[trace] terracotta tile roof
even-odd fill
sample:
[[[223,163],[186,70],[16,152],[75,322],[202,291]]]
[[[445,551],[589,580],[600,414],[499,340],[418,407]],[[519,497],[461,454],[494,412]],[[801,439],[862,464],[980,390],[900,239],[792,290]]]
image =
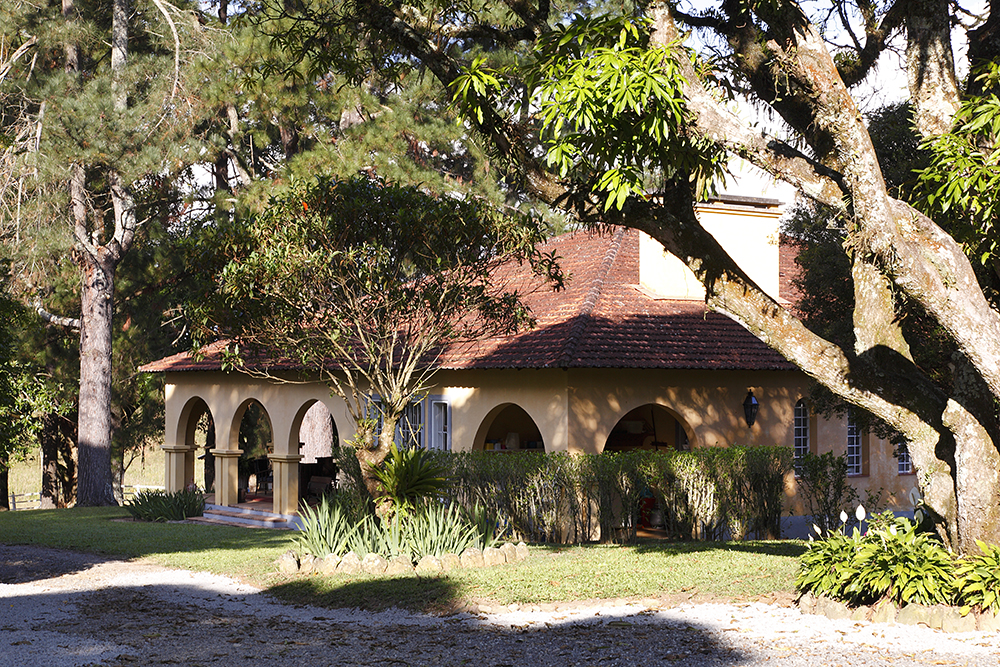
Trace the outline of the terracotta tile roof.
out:
[[[545,244],[544,251],[555,251],[568,278],[565,290],[540,289],[526,267],[512,266],[501,278],[521,288],[533,288],[524,296],[536,319],[536,327],[520,334],[452,345],[444,351],[438,362],[443,369],[538,368],[631,368],[745,370],[791,370],[795,367],[733,320],[708,310],[702,301],[660,299],[639,287],[639,232],[623,227],[601,232],[580,231],[556,237]],[[203,358],[196,362],[186,353],[148,364],[141,369],[150,372],[218,369],[223,344],[217,343],[203,351]]]

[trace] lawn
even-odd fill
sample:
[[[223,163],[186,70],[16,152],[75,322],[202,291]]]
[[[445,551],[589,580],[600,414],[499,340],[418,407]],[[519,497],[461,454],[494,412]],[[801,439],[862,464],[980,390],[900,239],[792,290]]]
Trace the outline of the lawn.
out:
[[[594,599],[690,596],[745,599],[790,595],[803,543],[790,541],[726,543],[649,541],[627,546],[593,545],[582,546],[532,545],[529,560],[496,568],[459,570],[435,577],[401,576],[397,577],[285,576],[277,573],[273,563],[280,554],[294,546],[294,532],[177,523],[159,524],[131,522],[122,508],[80,508],[66,510],[10,512],[0,514],[0,543],[38,545],[154,562],[165,566],[213,572],[247,581],[289,601],[335,607],[378,609],[393,606],[417,610],[448,609],[470,600],[526,604]]]

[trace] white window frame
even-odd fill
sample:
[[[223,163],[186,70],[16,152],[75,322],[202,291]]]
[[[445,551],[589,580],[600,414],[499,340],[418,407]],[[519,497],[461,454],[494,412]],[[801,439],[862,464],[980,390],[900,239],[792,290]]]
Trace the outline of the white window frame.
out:
[[[428,415],[429,420],[428,429],[429,437],[426,442],[426,448],[442,451],[451,451],[451,404],[442,397],[427,397],[430,408]]]
[[[440,395],[431,395],[408,405],[397,424],[394,441],[399,448],[413,447],[451,451],[452,445],[451,436],[452,414],[450,401]],[[376,421],[376,438],[381,431],[383,421],[382,402],[380,396],[368,396],[368,406],[367,415]]]
[[[847,445],[846,450],[847,476],[861,476],[863,473],[863,451],[862,432],[854,417],[853,411],[849,411],[847,417]]]
[[[898,475],[906,475],[913,474],[912,458],[905,443],[897,444],[897,469]]]
[[[794,460],[796,468],[810,451],[810,412],[809,407],[804,399],[800,399],[795,405],[794,410],[793,426],[794,438],[793,442]]]
[[[409,404],[405,407],[396,427],[395,440],[397,446],[401,449],[408,449],[412,447],[424,448],[425,416],[424,401],[418,401]]]

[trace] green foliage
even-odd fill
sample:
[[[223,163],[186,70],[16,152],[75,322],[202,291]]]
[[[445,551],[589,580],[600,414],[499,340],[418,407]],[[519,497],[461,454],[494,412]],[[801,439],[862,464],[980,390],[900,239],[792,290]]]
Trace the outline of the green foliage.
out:
[[[811,543],[808,551],[802,556],[796,586],[800,591],[829,596],[853,605],[873,604],[881,600],[888,600],[900,606],[910,603],[917,603],[929,605],[952,602],[956,596],[954,563],[951,555],[932,534],[920,532],[914,522],[906,518],[897,518],[889,512],[872,518],[868,532],[863,535],[855,527],[850,536],[844,535],[842,530],[832,533],[825,539]]]
[[[972,258],[985,266],[1000,258],[1000,209],[995,195],[1000,185],[1000,170],[996,167],[1000,161],[1000,63],[992,63],[986,70],[975,74],[981,85],[981,93],[964,101],[955,116],[952,131],[928,141],[925,145],[932,153],[931,164],[920,173],[922,204],[927,211],[953,221],[950,230]]]
[[[544,542],[634,541],[642,496],[652,494],[660,501],[668,534],[685,540],[695,536],[720,539],[727,533],[741,539],[752,533],[768,537],[778,535],[783,497],[783,479],[791,464],[791,452],[786,448],[702,448],[691,452],[659,451],[609,452],[597,455],[548,454],[522,451],[514,455],[500,456],[487,452],[469,452],[451,455],[452,477],[456,479],[455,498],[466,506],[479,505],[495,515],[503,532],[527,541]]]
[[[490,115],[506,106],[501,100],[514,85],[506,80],[521,78],[536,111],[533,119],[539,127],[548,166],[562,179],[570,178],[603,195],[605,212],[613,206],[620,211],[629,196],[644,196],[659,183],[676,179],[693,183],[697,196],[709,195],[714,179],[724,171],[724,154],[682,130],[688,117],[682,92],[683,81],[675,58],[688,56],[677,47],[666,48],[650,46],[647,20],[628,16],[587,16],[576,14],[538,37],[529,62],[517,68],[490,69],[484,57],[474,58],[453,81],[451,91],[462,112],[480,126],[492,121]]]
[[[158,490],[138,492],[131,501],[126,501],[125,507],[132,517],[139,520],[159,522],[184,520],[189,517],[203,515],[205,506],[204,494],[198,488],[169,493]]]
[[[464,510],[458,505],[453,503],[447,505],[435,502],[428,502],[399,520],[403,532],[405,541],[414,561],[418,561],[424,556],[429,555],[441,558],[446,553],[461,554],[466,548],[473,547],[482,549],[484,545],[478,528],[468,522]]]
[[[439,557],[446,553],[460,554],[468,547],[484,548],[493,544],[489,530],[481,523],[473,523],[466,511],[456,503],[446,505],[436,501],[423,502],[410,506],[409,511],[379,518],[372,514],[358,515],[340,493],[335,497],[324,496],[316,507],[302,506],[303,527],[296,537],[296,544],[301,551],[322,558],[329,554],[342,555],[350,550],[362,558],[371,552],[389,558],[404,555],[414,563],[427,554]]]
[[[797,463],[797,480],[801,496],[804,500],[814,523],[819,527],[822,535],[828,535],[837,524],[838,518],[846,509],[857,505],[859,499],[856,491],[848,481],[846,455],[835,456],[831,451],[820,455],[808,453]]]
[[[389,502],[393,511],[400,513],[409,513],[419,504],[440,497],[450,484],[447,476],[447,469],[431,451],[414,447],[401,449],[393,445],[389,455],[381,466],[372,470],[372,474],[380,483],[383,494],[380,498]]]
[[[298,548],[304,552],[322,558],[330,554],[341,556],[347,551],[347,547],[359,525],[354,514],[341,500],[339,496],[322,495],[319,505],[313,507],[303,502],[299,512],[302,523],[302,527],[295,537]]]
[[[1000,546],[987,544],[977,539],[976,543],[981,553],[975,556],[969,555],[958,561],[955,571],[955,586],[958,599],[963,606],[962,613],[967,614],[974,606],[982,611],[992,610],[995,615],[1000,611]]]

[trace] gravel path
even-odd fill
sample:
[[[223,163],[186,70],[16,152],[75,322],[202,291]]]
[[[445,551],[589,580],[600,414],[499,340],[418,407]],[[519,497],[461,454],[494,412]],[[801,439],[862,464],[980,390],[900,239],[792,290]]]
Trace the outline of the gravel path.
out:
[[[458,614],[443,618],[396,611],[374,613],[284,605],[252,588],[222,577],[55,550],[0,545],[0,667],[63,667],[86,665],[307,665],[415,665],[492,667],[522,665],[778,665],[782,666],[939,665],[997,666],[1000,662],[1000,634],[972,633],[949,635],[925,628],[841,621],[800,614],[797,609],[758,603],[661,605],[658,600],[543,612],[494,608],[490,614]]]

